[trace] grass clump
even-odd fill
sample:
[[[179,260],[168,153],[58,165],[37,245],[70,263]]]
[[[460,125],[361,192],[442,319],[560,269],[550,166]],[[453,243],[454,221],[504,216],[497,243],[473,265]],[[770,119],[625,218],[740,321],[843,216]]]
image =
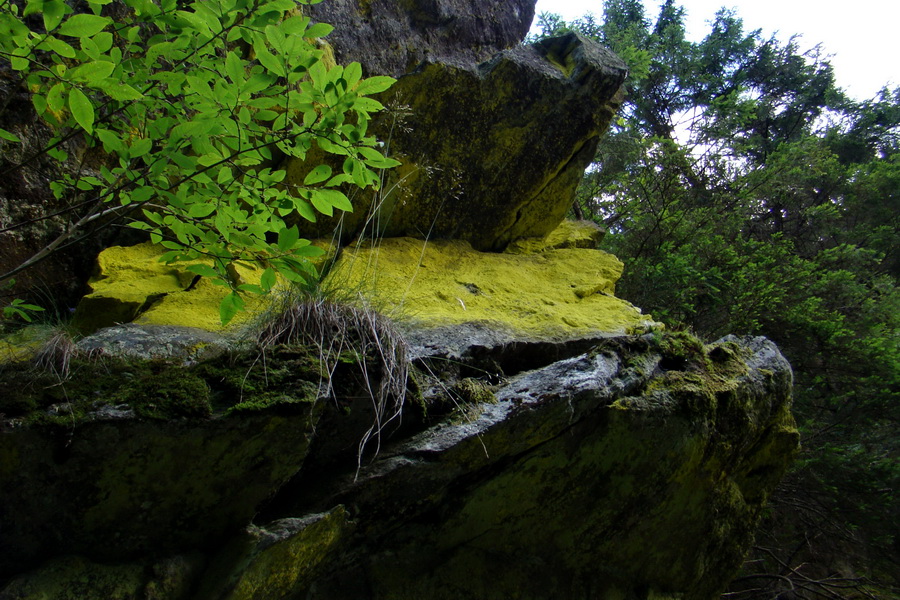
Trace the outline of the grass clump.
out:
[[[359,378],[372,404],[373,423],[359,441],[358,456],[360,460],[368,443],[375,437],[377,453],[385,427],[401,418],[410,376],[410,368],[407,344],[392,322],[367,305],[333,300],[324,295],[304,294],[298,296],[287,295],[256,327],[256,342],[264,356],[277,348],[306,347],[316,352],[320,378],[319,396],[335,398],[335,375],[342,366],[357,365]]]

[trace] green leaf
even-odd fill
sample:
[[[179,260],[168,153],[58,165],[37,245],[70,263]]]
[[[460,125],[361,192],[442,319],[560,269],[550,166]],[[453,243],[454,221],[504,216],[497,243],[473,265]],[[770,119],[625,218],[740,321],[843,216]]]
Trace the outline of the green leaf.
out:
[[[316,89],[321,90],[324,88],[326,82],[327,72],[325,65],[322,61],[318,61],[309,68],[309,74]]]
[[[383,105],[375,99],[361,96],[354,100],[351,108],[355,110],[367,112],[377,112],[384,109]]]
[[[327,197],[325,197],[320,193],[325,190],[315,190],[311,198],[311,202],[314,208],[321,213],[329,217],[333,216],[333,205],[328,201]]]
[[[147,138],[140,138],[131,145],[129,154],[131,158],[138,158],[145,155],[151,150],[153,143],[151,139]]]
[[[348,89],[353,89],[354,87],[359,81],[362,75],[362,69],[360,63],[356,62],[353,62],[345,67],[343,76],[347,84]]]
[[[17,49],[15,50],[13,55],[10,56],[10,64],[13,70],[22,71],[26,69],[30,66],[30,60],[22,56],[18,56],[14,54],[21,50],[24,52],[28,52],[23,49]]]
[[[268,41],[275,50],[283,54],[285,50],[285,34],[278,28],[269,24],[265,29],[265,34]]]
[[[308,221],[315,223],[317,219],[316,215],[312,207],[308,202],[301,200],[297,200],[296,205],[297,212],[305,219]]]
[[[304,185],[312,185],[327,180],[332,174],[332,169],[328,165],[322,164],[311,170],[306,176],[304,180]]]
[[[313,203],[315,204],[317,195],[321,201],[325,202],[334,207],[347,212],[353,212],[352,202],[340,191],[332,189],[318,189],[313,192]]]
[[[277,247],[283,252],[288,252],[294,248],[300,238],[297,226],[296,225],[289,228],[282,228],[278,233]]]
[[[264,14],[270,12],[277,12],[282,13],[294,9],[297,3],[293,0],[273,0],[264,4],[257,9],[258,14]]]
[[[245,76],[243,62],[235,51],[229,51],[225,60],[225,69],[228,76],[236,86],[242,86],[245,81]]]
[[[330,25],[325,23],[317,23],[309,28],[303,35],[303,37],[310,38],[319,38],[324,37],[328,35],[332,32],[334,28]]]
[[[386,76],[373,76],[360,81],[355,91],[359,94],[369,94],[378,93],[386,90],[391,87],[396,80],[394,78]]]
[[[43,2],[42,13],[43,21],[47,32],[51,32],[58,27],[65,14],[72,10],[61,0],[52,0]]]
[[[273,268],[269,267],[263,273],[260,280],[260,285],[264,291],[269,291],[274,287],[276,283],[276,276],[275,272]]]
[[[65,42],[53,36],[48,35],[44,41],[50,48],[54,52],[59,55],[66,58],[75,58],[76,52],[72,46]]]
[[[109,77],[115,69],[115,65],[107,61],[93,61],[77,67],[68,71],[68,78],[73,80],[90,84],[94,84]]]
[[[213,202],[203,202],[201,203],[196,203],[191,205],[188,211],[189,216],[196,218],[204,218],[210,215],[216,211],[217,207]]]
[[[93,36],[93,40],[96,45],[97,49],[102,53],[108,52],[112,48],[113,42],[113,37],[112,33],[108,32],[102,32]]]
[[[121,101],[139,100],[145,98],[142,93],[130,85],[118,81],[114,79],[108,79],[98,84],[97,87],[113,100]]]
[[[234,317],[238,312],[244,308],[245,304],[244,300],[239,296],[237,292],[233,291],[224,297],[220,304],[220,317],[222,325],[227,325]]]
[[[111,18],[87,14],[76,14],[69,18],[59,29],[58,34],[74,37],[90,37],[100,32],[108,25],[113,22]]]
[[[281,27],[284,32],[288,34],[302,34],[307,28],[310,22],[310,18],[299,15],[295,15],[286,19],[281,23]]]
[[[187,270],[198,275],[206,277],[218,277],[219,273],[212,267],[208,265],[204,264],[194,264],[188,266]]]
[[[94,133],[103,144],[105,152],[113,152],[122,153],[125,147],[120,138],[115,132],[104,129],[96,129]]]
[[[13,142],[20,143],[21,141],[19,138],[10,132],[4,129],[0,128],[0,138],[8,140]]]
[[[320,247],[309,244],[298,248],[294,250],[293,255],[296,256],[300,256],[309,258],[313,258],[321,256],[325,254],[325,251]]]
[[[89,133],[93,133],[94,113],[94,107],[88,98],[77,88],[72,88],[69,93],[68,104],[76,121],[83,129]]]

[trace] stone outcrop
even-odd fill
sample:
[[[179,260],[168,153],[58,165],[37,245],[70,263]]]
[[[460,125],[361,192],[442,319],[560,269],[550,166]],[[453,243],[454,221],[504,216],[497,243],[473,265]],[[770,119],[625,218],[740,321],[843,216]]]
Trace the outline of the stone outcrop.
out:
[[[194,371],[161,362],[122,363],[108,359],[75,363],[72,381],[26,372],[14,375],[7,366],[3,371],[0,444],[0,577],[34,565],[37,560],[60,554],[84,554],[95,560],[118,561],[184,548],[210,548],[223,541],[230,532],[249,523],[259,506],[301,469],[320,403],[316,403],[319,372],[304,374],[305,361],[292,358],[283,368],[295,368],[289,383],[283,380],[277,391],[263,397],[241,382],[240,363],[205,364]]]
[[[518,47],[534,12],[532,0],[331,0],[301,9],[338,27],[326,43],[340,62],[359,60],[369,75],[391,74],[399,81],[380,97],[390,108],[371,128],[404,165],[392,171],[376,198],[353,198],[356,212],[344,216],[338,238],[364,237],[335,254],[320,289],[294,296],[252,327],[221,331],[217,304],[227,289],[196,278],[184,265],[163,265],[151,244],[111,248],[103,253],[74,323],[87,336],[76,344],[57,334],[26,364],[39,336],[21,333],[0,360],[0,600],[173,600],[559,598],[712,600],[741,562],[767,498],[791,461],[799,440],[790,412],[791,370],[775,346],[762,338],[727,338],[707,346],[687,334],[669,332],[613,293],[623,264],[596,248],[601,232],[593,225],[561,222],[581,176],[618,105],[625,66],[606,50],[574,34]],[[28,181],[12,181],[0,195],[0,214],[35,190],[46,196],[49,177],[38,165]],[[37,245],[48,232],[0,231],[0,249],[15,236]],[[236,283],[255,281],[261,271],[242,264],[229,273]],[[307,231],[330,236],[338,222],[323,220]],[[288,162],[289,178],[302,177],[306,165]],[[372,305],[397,320],[396,327],[376,314]]]
[[[597,145],[621,102],[619,90],[627,72],[624,63],[605,48],[574,33],[562,37],[504,51],[482,64],[424,61],[379,98],[391,108],[372,128],[388,145],[389,153],[404,164],[388,172],[381,194],[354,197],[354,213],[341,216],[341,231],[349,238],[369,228],[369,234],[463,239],[479,250],[501,250],[519,238],[545,236],[563,220],[585,169],[595,155]],[[321,236],[331,234],[338,222],[325,218],[316,226],[308,226],[308,234]],[[288,161],[288,181],[303,181],[304,166]]]
[[[49,597],[54,590],[77,589],[81,598],[253,599],[284,598],[637,598],[673,594],[693,599],[713,598],[741,560],[768,495],[788,464],[798,439],[790,412],[790,368],[774,346],[762,338],[729,338],[706,347],[686,334],[654,334],[595,339],[586,353],[578,344],[557,346],[557,355],[520,372],[507,360],[508,344],[483,339],[459,345],[455,364],[444,361],[446,349],[418,344],[419,386],[427,416],[410,404],[401,429],[382,442],[381,453],[357,466],[358,428],[340,426],[354,414],[335,410],[351,392],[347,387],[312,411],[251,404],[227,417],[220,412],[159,421],[138,417],[128,403],[69,415],[70,423],[5,419],[0,434],[0,502],[5,528],[3,568],[7,576],[55,553],[77,553],[80,557],[58,558],[30,573],[12,577],[0,593],[1,599]],[[250,387],[260,399],[284,391],[286,369],[299,349],[283,348],[268,355],[266,369],[274,383],[266,389],[259,359]],[[215,368],[202,377],[224,395],[240,393],[215,383]],[[245,378],[254,361],[234,362]],[[201,378],[203,363],[186,372]],[[276,494],[263,505],[264,489]],[[111,387],[92,399],[114,394]],[[152,383],[143,394],[154,398]]]

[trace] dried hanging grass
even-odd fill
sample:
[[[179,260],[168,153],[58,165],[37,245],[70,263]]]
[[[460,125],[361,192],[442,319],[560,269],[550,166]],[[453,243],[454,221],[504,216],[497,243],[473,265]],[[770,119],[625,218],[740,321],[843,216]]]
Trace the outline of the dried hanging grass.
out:
[[[289,298],[266,318],[256,337],[257,343],[263,352],[277,345],[304,345],[317,349],[323,373],[321,397],[334,396],[332,378],[342,355],[350,351],[357,356],[361,376],[371,400],[374,416],[373,423],[360,440],[357,455],[359,470],[366,445],[375,437],[377,454],[380,449],[382,434],[387,425],[401,418],[406,395],[409,372],[408,346],[391,321],[365,305],[334,301],[326,298],[309,296],[298,300]],[[375,378],[368,367],[373,361],[380,369]]]
[[[36,368],[52,372],[62,380],[68,378],[72,359],[81,352],[67,331],[56,331],[42,346],[33,357],[33,364]]]

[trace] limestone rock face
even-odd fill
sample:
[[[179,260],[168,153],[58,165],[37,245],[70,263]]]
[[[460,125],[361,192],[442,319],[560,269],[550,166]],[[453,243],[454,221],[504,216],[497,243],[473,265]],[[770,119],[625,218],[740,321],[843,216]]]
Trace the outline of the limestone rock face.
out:
[[[397,122],[395,113],[384,114],[373,129],[388,143],[390,154],[404,164],[389,172],[382,193],[373,198],[354,197],[355,213],[342,216],[344,235],[357,233],[369,222],[379,235],[463,239],[479,250],[502,250],[514,239],[545,236],[563,220],[585,168],[593,158],[601,134],[605,132],[620,103],[619,89],[627,73],[624,63],[605,48],[574,33],[562,37],[501,52],[481,65],[427,61],[399,79],[379,100],[403,113]],[[335,220],[324,220],[309,233],[322,236],[335,228]],[[289,179],[303,179],[303,165],[288,163]]]

